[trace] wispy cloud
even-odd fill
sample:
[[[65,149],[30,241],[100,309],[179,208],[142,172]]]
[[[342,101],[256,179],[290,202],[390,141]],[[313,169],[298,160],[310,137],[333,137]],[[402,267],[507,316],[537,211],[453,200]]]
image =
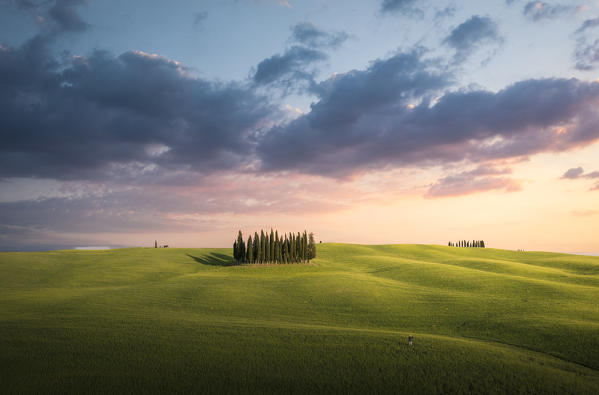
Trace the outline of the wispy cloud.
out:
[[[598,18],[586,19],[576,31],[576,33],[582,33],[589,29],[591,29],[599,26],[599,16]]]
[[[521,182],[504,176],[511,173],[511,169],[501,169],[490,166],[481,166],[473,170],[450,175],[440,179],[429,188],[425,196],[428,198],[453,197],[467,195],[495,190],[502,190],[506,192],[513,192],[521,190]]]
[[[557,4],[549,4],[542,1],[529,1],[524,7],[523,12],[526,17],[535,22],[543,20],[552,19],[567,15],[575,14],[579,8],[573,5]]]
[[[349,34],[343,31],[330,33],[317,28],[314,24],[307,22],[303,22],[295,25],[291,28],[292,33],[290,41],[302,44],[312,48],[337,48],[340,46],[349,38]]]
[[[572,215],[579,217],[587,217],[594,216],[598,214],[599,214],[599,210],[574,210],[570,213],[572,213]]]
[[[582,39],[577,40],[577,44],[574,52],[575,68],[579,70],[586,71],[592,70],[596,69],[599,65],[599,39],[593,40],[595,41],[589,43],[585,38],[580,38]]]
[[[572,179],[585,178],[590,179],[599,178],[599,171],[594,171],[590,173],[584,173],[584,169],[581,167],[575,167],[577,168],[572,168],[567,170],[562,176],[561,178],[564,179]]]
[[[575,179],[579,177],[584,171],[582,167],[576,167],[578,168],[573,168],[569,169],[563,174],[561,178],[564,179]]]
[[[273,55],[261,61],[257,66],[253,75],[253,81],[258,85],[270,85],[276,87],[282,87],[286,93],[294,89],[304,89],[314,84],[314,77],[316,73],[315,64],[329,58],[323,49],[335,49],[342,45],[350,36],[344,32],[326,32],[307,22],[302,22],[291,27],[291,35],[288,41],[293,44],[282,53]]]
[[[276,54],[260,62],[257,66],[254,74],[253,79],[256,84],[263,85],[277,83],[289,88],[304,81],[312,82],[314,73],[307,68],[315,63],[326,60],[329,57],[322,51],[302,46],[294,45],[281,54]]]
[[[568,170],[562,175],[561,179],[571,179],[569,180],[585,178],[586,179],[599,179],[599,171],[595,171],[588,173],[584,173],[583,167],[578,167],[576,168],[572,168]],[[595,185],[590,188],[591,191],[599,190],[599,181]]]
[[[422,11],[416,5],[419,3],[415,0],[383,0],[380,9],[382,13],[397,13],[411,15],[421,15]]]
[[[484,44],[495,43],[501,43],[503,40],[499,33],[497,24],[491,18],[475,15],[453,29],[447,37],[442,42],[456,50],[456,57],[459,61],[463,60]]]
[[[205,11],[199,11],[201,12],[196,12],[193,16],[193,21],[192,26],[195,28],[199,28],[202,24],[207,18],[209,14]]]

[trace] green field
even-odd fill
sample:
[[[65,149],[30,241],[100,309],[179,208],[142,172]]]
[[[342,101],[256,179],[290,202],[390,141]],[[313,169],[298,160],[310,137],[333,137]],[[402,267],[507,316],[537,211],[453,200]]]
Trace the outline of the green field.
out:
[[[313,264],[233,266],[230,249],[126,249],[95,251],[63,251],[32,253],[0,253],[0,378],[3,393],[56,392],[287,392],[525,393],[599,393],[599,258],[561,254],[417,245],[362,246],[358,245],[320,244]],[[409,334],[414,336],[414,346],[406,344]]]

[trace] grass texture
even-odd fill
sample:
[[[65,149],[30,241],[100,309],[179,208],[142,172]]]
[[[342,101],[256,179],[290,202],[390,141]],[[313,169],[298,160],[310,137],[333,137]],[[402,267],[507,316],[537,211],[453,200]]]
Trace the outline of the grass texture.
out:
[[[391,245],[377,246],[318,244],[317,257],[311,264],[234,266],[230,249],[131,249],[0,254],[0,380],[3,393],[191,393],[599,393],[599,258],[574,255],[421,245]],[[414,346],[407,346],[407,336],[414,335]]]

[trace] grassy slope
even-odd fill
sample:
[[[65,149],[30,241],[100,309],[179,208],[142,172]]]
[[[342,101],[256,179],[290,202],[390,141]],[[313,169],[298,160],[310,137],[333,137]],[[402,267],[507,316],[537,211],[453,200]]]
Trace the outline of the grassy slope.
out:
[[[6,391],[194,391],[319,391],[494,392],[562,392],[599,393],[599,258],[558,254],[406,245],[374,246],[326,244],[318,246],[318,257],[312,265],[261,266],[230,266],[229,249],[137,249],[0,254],[0,380]],[[408,333],[415,335],[415,347],[406,345]]]

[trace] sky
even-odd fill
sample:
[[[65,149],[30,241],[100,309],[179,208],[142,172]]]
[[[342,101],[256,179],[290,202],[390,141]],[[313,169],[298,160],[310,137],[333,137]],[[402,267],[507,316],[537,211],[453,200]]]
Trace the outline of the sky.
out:
[[[449,241],[483,239],[488,247],[599,254],[599,0],[546,1],[508,0],[477,1],[389,0],[357,1],[278,0],[162,1],[0,0],[0,250],[35,250],[97,246],[153,246],[154,240],[175,247],[230,247],[239,229],[248,234],[271,227],[282,232],[312,231],[318,241],[373,244],[404,243],[445,244]]]

